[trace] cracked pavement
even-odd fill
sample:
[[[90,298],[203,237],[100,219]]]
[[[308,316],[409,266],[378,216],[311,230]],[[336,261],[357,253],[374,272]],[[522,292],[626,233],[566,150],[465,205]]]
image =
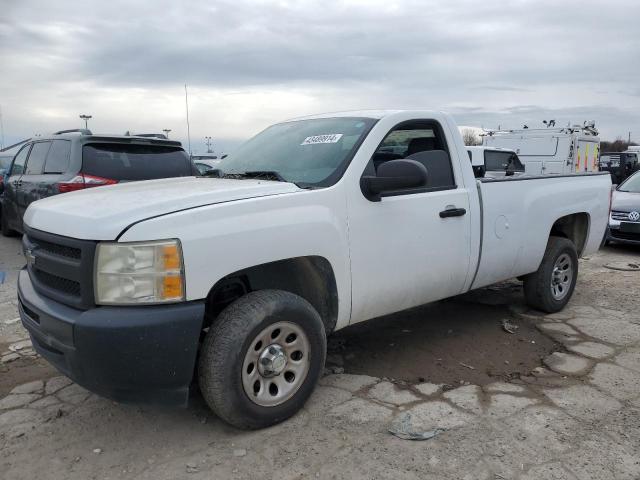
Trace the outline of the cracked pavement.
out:
[[[305,408],[288,422],[261,431],[241,432],[216,419],[196,394],[189,409],[178,410],[117,404],[92,394],[63,377],[44,370],[41,377],[18,383],[0,401],[0,470],[2,479],[51,478],[55,479],[118,478],[152,479],[247,478],[331,478],[583,480],[640,479],[640,313],[636,297],[640,273],[606,269],[607,262],[637,260],[639,249],[608,248],[580,263],[581,272],[576,294],[566,310],[546,317],[515,302],[510,306],[513,318],[531,322],[544,334],[560,344],[558,350],[545,357],[527,374],[479,385],[466,382],[456,385],[431,382],[412,383],[366,375],[332,374],[324,376]],[[16,317],[11,281],[21,261],[11,256],[18,245],[15,239],[0,239],[3,265],[10,265],[8,284],[0,285],[0,341],[13,346],[26,336],[19,323],[6,323]],[[413,431],[445,430],[427,441],[406,441],[387,432],[392,421],[405,417]],[[3,376],[20,360],[3,363]],[[5,356],[23,349],[2,351]],[[469,315],[473,314],[474,304],[468,303]]]

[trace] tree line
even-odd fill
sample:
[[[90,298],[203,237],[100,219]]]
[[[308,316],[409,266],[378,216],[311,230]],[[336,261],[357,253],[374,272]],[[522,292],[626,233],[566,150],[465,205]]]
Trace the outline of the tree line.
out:
[[[615,141],[611,142],[609,141],[605,141],[601,140],[600,145],[600,152],[622,152],[627,150],[629,146],[635,146],[639,144],[632,142],[624,141],[621,137],[617,137]]]

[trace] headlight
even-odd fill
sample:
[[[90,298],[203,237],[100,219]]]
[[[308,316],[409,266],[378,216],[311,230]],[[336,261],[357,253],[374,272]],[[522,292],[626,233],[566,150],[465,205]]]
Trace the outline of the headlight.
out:
[[[108,242],[97,244],[94,285],[96,303],[105,305],[110,304],[148,304],[185,301],[185,292],[184,271],[180,244],[178,240],[166,240],[150,242],[112,243]]]

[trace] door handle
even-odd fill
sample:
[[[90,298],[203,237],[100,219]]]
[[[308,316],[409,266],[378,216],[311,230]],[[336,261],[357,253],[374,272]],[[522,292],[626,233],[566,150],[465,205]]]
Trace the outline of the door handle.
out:
[[[440,212],[439,215],[442,218],[446,218],[453,217],[462,216],[466,214],[466,209],[462,208],[449,208]]]

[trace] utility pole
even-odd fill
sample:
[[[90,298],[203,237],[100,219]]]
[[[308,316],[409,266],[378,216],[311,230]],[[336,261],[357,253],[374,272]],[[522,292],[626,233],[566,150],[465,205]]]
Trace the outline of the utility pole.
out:
[[[92,118],[92,115],[81,114],[79,117],[80,119],[84,120],[85,124],[85,129],[89,130],[88,129],[88,120]]]
[[[189,116],[188,95],[187,86],[185,83],[185,94],[186,116],[187,129],[188,137],[188,143],[189,153],[190,157],[192,155],[190,139],[190,131]]]
[[[630,145],[631,141],[631,133],[629,130],[628,135],[628,145]]]
[[[212,141],[212,137],[208,136],[205,136],[205,143],[207,146],[207,153],[212,153],[211,147]]]
[[[169,137],[169,133],[173,130],[169,129],[163,129],[162,131],[164,132],[168,140]]]
[[[2,110],[0,105],[0,150],[4,149],[4,130],[3,125]]]

